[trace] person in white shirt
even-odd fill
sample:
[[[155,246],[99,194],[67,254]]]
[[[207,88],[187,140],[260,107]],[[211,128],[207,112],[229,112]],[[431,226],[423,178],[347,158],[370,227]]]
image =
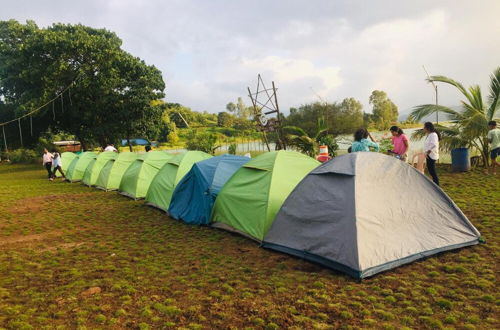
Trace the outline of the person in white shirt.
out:
[[[426,155],[427,168],[431,176],[434,183],[439,186],[439,178],[438,178],[435,166],[436,161],[439,159],[439,143],[440,137],[434,126],[431,122],[426,122],[423,128],[427,136],[424,143],[424,152]]]
[[[104,150],[105,152],[108,151],[117,152],[117,150],[114,146],[113,144],[108,144]]]
[[[47,171],[48,173],[48,179],[52,181],[53,179],[52,170],[52,166],[53,156],[51,153],[50,154],[46,148],[44,148],[43,155],[43,165]]]
[[[53,179],[54,177],[55,179],[57,170],[59,170],[59,171],[62,176],[63,180],[65,179],[65,175],[62,169],[62,162],[60,154],[56,151],[55,153],[54,151],[53,162]]]

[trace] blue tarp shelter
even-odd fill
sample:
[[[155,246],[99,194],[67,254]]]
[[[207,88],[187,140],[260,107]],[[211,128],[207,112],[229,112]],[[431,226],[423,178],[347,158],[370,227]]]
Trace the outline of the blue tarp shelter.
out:
[[[220,190],[233,174],[243,165],[251,159],[246,157],[231,155],[222,155],[195,163],[190,171],[184,176],[175,189],[168,212],[172,218],[184,221],[191,224],[208,224],[212,208],[216,198]]]

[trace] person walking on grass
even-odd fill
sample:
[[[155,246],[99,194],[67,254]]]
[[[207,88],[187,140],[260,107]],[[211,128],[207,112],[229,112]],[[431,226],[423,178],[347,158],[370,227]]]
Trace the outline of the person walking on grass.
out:
[[[404,133],[402,129],[397,126],[393,126],[389,129],[392,135],[391,139],[393,145],[393,149],[388,152],[392,154],[397,158],[403,161],[407,161],[407,154],[409,147],[409,141],[407,137]]]
[[[352,144],[351,148],[351,152],[363,152],[370,151],[370,147],[374,149],[374,151],[378,152],[380,148],[378,143],[375,142],[375,141],[367,130],[363,128],[359,128],[354,134],[354,141]],[[369,137],[372,141],[368,140]]]
[[[431,176],[434,183],[439,186],[439,179],[436,170],[435,164],[439,157],[439,144],[440,136],[431,122],[426,122],[423,129],[427,136],[424,143],[424,152],[426,156],[427,168]]]
[[[44,148],[43,155],[43,165],[47,171],[48,173],[48,178],[51,182],[53,180],[52,173],[52,166],[53,156],[51,153],[50,154],[46,148]]]
[[[487,135],[488,142],[490,143],[491,147],[490,157],[492,162],[491,166],[491,170],[494,175],[496,175],[496,167],[500,166],[499,162],[495,159],[500,155],[500,129],[496,127],[498,126],[497,125],[496,121],[491,121],[488,123],[489,129],[489,131]]]
[[[53,175],[52,173],[53,178],[56,178],[56,173],[59,169],[59,171],[62,176],[63,181],[65,179],[65,175],[62,169],[62,160],[60,154],[56,151],[55,153],[54,151],[53,162]]]

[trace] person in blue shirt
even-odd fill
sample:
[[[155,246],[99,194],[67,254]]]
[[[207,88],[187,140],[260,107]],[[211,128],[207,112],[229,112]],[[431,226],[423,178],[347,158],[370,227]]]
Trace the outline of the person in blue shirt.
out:
[[[374,151],[378,152],[380,148],[378,143],[374,142],[374,140],[366,129],[362,128],[359,128],[354,134],[354,140],[351,147],[351,152],[358,152],[363,151],[361,152],[371,151],[370,148],[374,148]],[[368,140],[369,137],[372,141]]]

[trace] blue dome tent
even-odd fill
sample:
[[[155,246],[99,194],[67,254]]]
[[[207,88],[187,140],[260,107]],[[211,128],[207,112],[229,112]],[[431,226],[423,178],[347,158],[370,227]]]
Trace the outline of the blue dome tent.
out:
[[[227,181],[240,167],[250,160],[246,157],[230,155],[223,155],[208,159],[195,163],[190,171],[184,176],[175,189],[168,212],[171,217],[192,224],[208,224],[212,208],[215,200],[220,190]]]

